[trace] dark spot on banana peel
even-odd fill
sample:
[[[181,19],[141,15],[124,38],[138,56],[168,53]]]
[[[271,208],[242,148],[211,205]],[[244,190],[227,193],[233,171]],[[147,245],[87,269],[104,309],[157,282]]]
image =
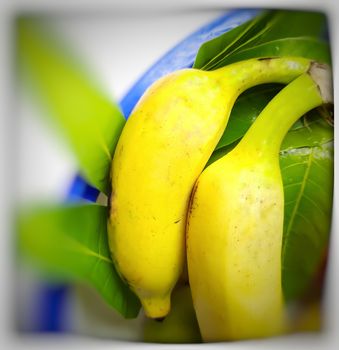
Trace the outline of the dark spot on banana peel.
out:
[[[190,195],[189,204],[189,211],[191,211],[192,203],[193,203],[193,199],[195,195],[196,191],[197,190],[199,181],[197,181],[194,186]]]
[[[121,155],[123,153],[124,145],[121,145],[120,149],[119,150],[119,154]]]
[[[108,194],[106,195],[108,195],[107,204],[107,212],[108,218],[110,217],[111,207],[111,202],[112,190],[109,190]]]
[[[192,212],[193,208],[192,209],[193,203],[193,199],[198,186],[199,180],[197,180],[194,186],[190,195],[190,198],[188,204],[188,209],[186,213],[186,232],[188,232],[189,222],[189,220],[188,219]]]
[[[108,215],[109,219],[110,219],[112,215],[115,211],[114,201],[115,193],[113,189],[112,188],[108,195],[108,200],[107,204],[108,210]]]
[[[273,57],[263,57],[256,59],[259,61],[265,61],[265,60],[269,61],[275,58]]]
[[[159,318],[155,318],[153,319],[157,322],[159,322],[159,323],[164,321],[166,317],[157,317]]]

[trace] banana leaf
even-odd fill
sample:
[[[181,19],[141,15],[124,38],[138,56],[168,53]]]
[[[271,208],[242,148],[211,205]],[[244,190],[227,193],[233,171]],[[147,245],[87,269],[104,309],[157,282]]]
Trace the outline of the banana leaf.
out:
[[[140,302],[117,273],[110,255],[107,238],[107,207],[94,204],[77,204],[65,205],[57,205],[31,206],[20,210],[17,216],[17,243],[20,259],[25,256],[24,260],[41,271],[43,275],[55,278],[60,282],[68,282],[79,281],[87,284],[94,288],[108,304],[126,318],[133,318],[137,316],[140,308]]]
[[[265,11],[263,14],[260,14],[251,20],[247,21],[224,34],[203,43],[199,49],[193,67],[196,68],[207,70],[211,69],[216,63],[236,49],[243,43],[249,40],[250,41],[254,39],[255,35],[260,35],[272,14],[272,12]]]
[[[213,68],[218,68],[236,62],[252,58],[263,57],[299,56],[311,59],[322,63],[331,64],[331,55],[328,43],[322,40],[306,37],[299,37],[291,38],[285,37],[287,38],[278,39],[263,43],[240,51],[219,61],[219,63]]]
[[[318,12],[278,10],[264,11],[262,14],[223,34],[203,44],[198,51],[193,67],[206,70],[212,70],[224,65],[227,59],[229,63],[233,55],[239,55],[238,57],[245,57],[247,50],[251,49],[252,57],[261,57],[268,54],[268,52],[274,52],[274,44],[268,44],[272,42],[280,43],[280,39],[291,38],[301,38],[326,39],[326,16]],[[312,58],[316,59],[319,54],[318,48],[312,43],[303,43],[306,47],[305,50],[299,50],[301,57],[304,51]],[[264,48],[262,53],[259,47]],[[240,54],[245,50],[245,54]],[[255,54],[260,56],[253,56]]]
[[[271,20],[271,29],[263,34],[255,44],[259,44],[281,38],[292,37],[307,36],[317,38],[326,38],[327,34],[327,19],[325,14],[319,11],[309,11],[287,10],[273,10],[274,14]]]
[[[288,301],[307,294],[318,271],[328,246],[330,230],[332,209],[333,175],[333,143],[329,142],[315,147],[305,147],[282,152],[280,158],[280,163],[284,186],[285,207],[283,244],[282,253],[282,280],[285,299]],[[321,285],[316,287],[321,290]]]

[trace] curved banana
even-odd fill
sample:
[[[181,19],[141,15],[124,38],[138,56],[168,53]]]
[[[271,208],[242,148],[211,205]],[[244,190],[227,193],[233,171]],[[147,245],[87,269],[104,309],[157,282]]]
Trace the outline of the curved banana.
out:
[[[324,84],[329,82],[329,71],[322,66],[314,64],[308,74],[303,74],[284,88],[265,108],[237,146],[229,153],[205,169],[197,181],[192,194],[187,223],[187,252],[189,279],[195,308],[202,336],[204,341],[220,341],[259,337],[272,336],[284,332],[285,323],[281,279],[281,253],[284,211],[284,196],[279,164],[279,149],[284,136],[295,121],[305,113],[331,99]]]
[[[155,82],[146,92],[133,111],[124,128],[116,148],[111,170],[112,182],[111,208],[108,222],[109,242],[112,256],[118,270],[134,292],[139,296],[147,316],[154,318],[164,317],[170,310],[170,294],[183,268],[185,256],[185,235],[186,215],[191,191],[198,176],[203,169],[225,128],[232,107],[239,94],[249,87],[262,83],[273,82],[287,83],[310,68],[310,60],[293,57],[268,59],[253,59],[240,62],[209,72],[192,69],[186,69],[172,73]]]

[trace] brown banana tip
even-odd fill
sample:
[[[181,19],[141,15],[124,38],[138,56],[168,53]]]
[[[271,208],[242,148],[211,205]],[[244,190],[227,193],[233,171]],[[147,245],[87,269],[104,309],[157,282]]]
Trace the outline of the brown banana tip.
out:
[[[334,99],[333,98],[333,91],[332,72],[330,67],[326,64],[321,63],[313,61],[310,66],[308,73],[310,75],[317,85],[321,96],[324,102],[325,103],[329,103],[333,104]]]

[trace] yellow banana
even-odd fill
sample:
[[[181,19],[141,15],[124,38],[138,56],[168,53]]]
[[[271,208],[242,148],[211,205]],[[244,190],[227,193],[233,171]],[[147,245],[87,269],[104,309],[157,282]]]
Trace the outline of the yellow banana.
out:
[[[118,271],[140,299],[147,316],[154,318],[164,317],[170,310],[170,294],[183,268],[185,256],[185,235],[186,215],[190,194],[195,182],[213,151],[226,126],[231,109],[238,95],[246,89],[257,84],[272,82],[287,83],[310,68],[310,60],[293,57],[268,59],[253,59],[237,63],[209,72],[192,69],[186,69],[172,73],[155,82],[146,92],[133,111],[124,128],[115,151],[111,169],[112,189],[108,227],[110,249]]]
[[[324,85],[329,82],[329,70],[314,63],[309,72],[300,76],[284,88],[265,108],[237,146],[229,153],[205,169],[198,179],[192,194],[187,223],[187,252],[189,279],[195,308],[200,329],[204,341],[220,341],[270,336],[284,333],[285,321],[281,280],[281,253],[284,211],[284,196],[279,164],[279,149],[284,136],[295,121],[305,113],[331,99],[328,94],[329,88]]]

